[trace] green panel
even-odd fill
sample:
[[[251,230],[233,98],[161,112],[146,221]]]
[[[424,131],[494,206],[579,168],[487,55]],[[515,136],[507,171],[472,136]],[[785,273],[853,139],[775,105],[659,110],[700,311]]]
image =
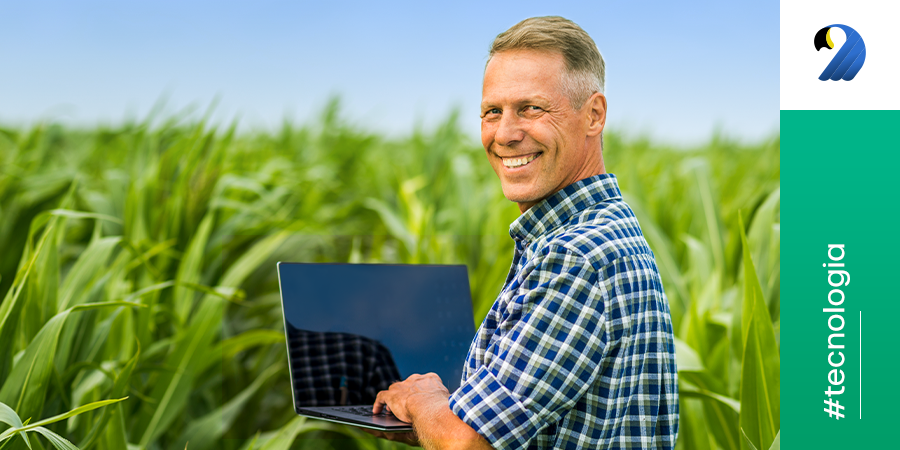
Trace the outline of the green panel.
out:
[[[784,448],[856,448],[876,444],[873,448],[887,448],[883,444],[897,445],[893,432],[897,429],[894,409],[900,397],[895,387],[900,361],[896,336],[899,329],[900,291],[892,284],[900,279],[892,263],[900,249],[898,187],[900,177],[900,141],[896,135],[900,118],[900,111],[781,111],[782,177],[782,324],[781,329],[782,419]],[[844,406],[844,419],[836,420],[824,412],[829,369],[828,344],[830,314],[822,310],[831,307],[827,297],[832,288],[828,282],[828,244],[845,244],[844,261],[851,282],[840,288],[845,293],[844,308],[843,348],[844,394],[830,397]],[[862,324],[862,348],[860,352],[860,311]]]

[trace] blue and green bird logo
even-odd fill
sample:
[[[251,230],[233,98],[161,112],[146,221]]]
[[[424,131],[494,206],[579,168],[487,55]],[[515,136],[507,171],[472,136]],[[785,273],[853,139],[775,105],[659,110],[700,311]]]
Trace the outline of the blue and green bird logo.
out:
[[[859,33],[849,26],[837,24],[824,27],[817,32],[814,39],[814,43],[817,51],[823,48],[833,49],[835,45],[831,38],[831,28],[838,28],[843,30],[847,39],[819,77],[821,81],[830,80],[836,81],[842,79],[848,81],[853,79],[862,67],[866,57],[865,45]]]

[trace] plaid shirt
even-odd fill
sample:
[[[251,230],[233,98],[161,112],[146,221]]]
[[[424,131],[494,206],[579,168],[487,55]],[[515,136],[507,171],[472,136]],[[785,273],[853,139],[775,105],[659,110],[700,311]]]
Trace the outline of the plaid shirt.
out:
[[[622,199],[614,174],[603,174],[574,183],[530,208],[509,227],[516,245],[513,263],[504,287],[480,327],[469,350],[460,388],[449,397],[451,410],[498,449],[527,448],[532,449],[673,449],[678,429],[678,395],[673,333],[669,309],[655,260],[632,211]]]

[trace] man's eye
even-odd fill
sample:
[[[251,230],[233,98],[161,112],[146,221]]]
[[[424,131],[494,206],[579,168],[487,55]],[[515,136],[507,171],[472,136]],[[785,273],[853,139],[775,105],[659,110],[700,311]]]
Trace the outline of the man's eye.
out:
[[[481,117],[486,117],[488,116],[501,114],[501,110],[498,108],[493,108],[488,110],[485,110]]]
[[[534,105],[530,105],[526,107],[526,109],[534,111],[538,111],[543,109],[542,108],[538,106]]]

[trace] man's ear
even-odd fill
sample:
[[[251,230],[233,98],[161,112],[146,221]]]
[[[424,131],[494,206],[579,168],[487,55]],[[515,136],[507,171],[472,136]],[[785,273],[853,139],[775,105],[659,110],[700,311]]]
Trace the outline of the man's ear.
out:
[[[584,107],[585,111],[588,116],[588,130],[587,135],[592,137],[599,135],[603,130],[605,126],[607,106],[606,97],[601,93],[594,93],[585,103]]]

